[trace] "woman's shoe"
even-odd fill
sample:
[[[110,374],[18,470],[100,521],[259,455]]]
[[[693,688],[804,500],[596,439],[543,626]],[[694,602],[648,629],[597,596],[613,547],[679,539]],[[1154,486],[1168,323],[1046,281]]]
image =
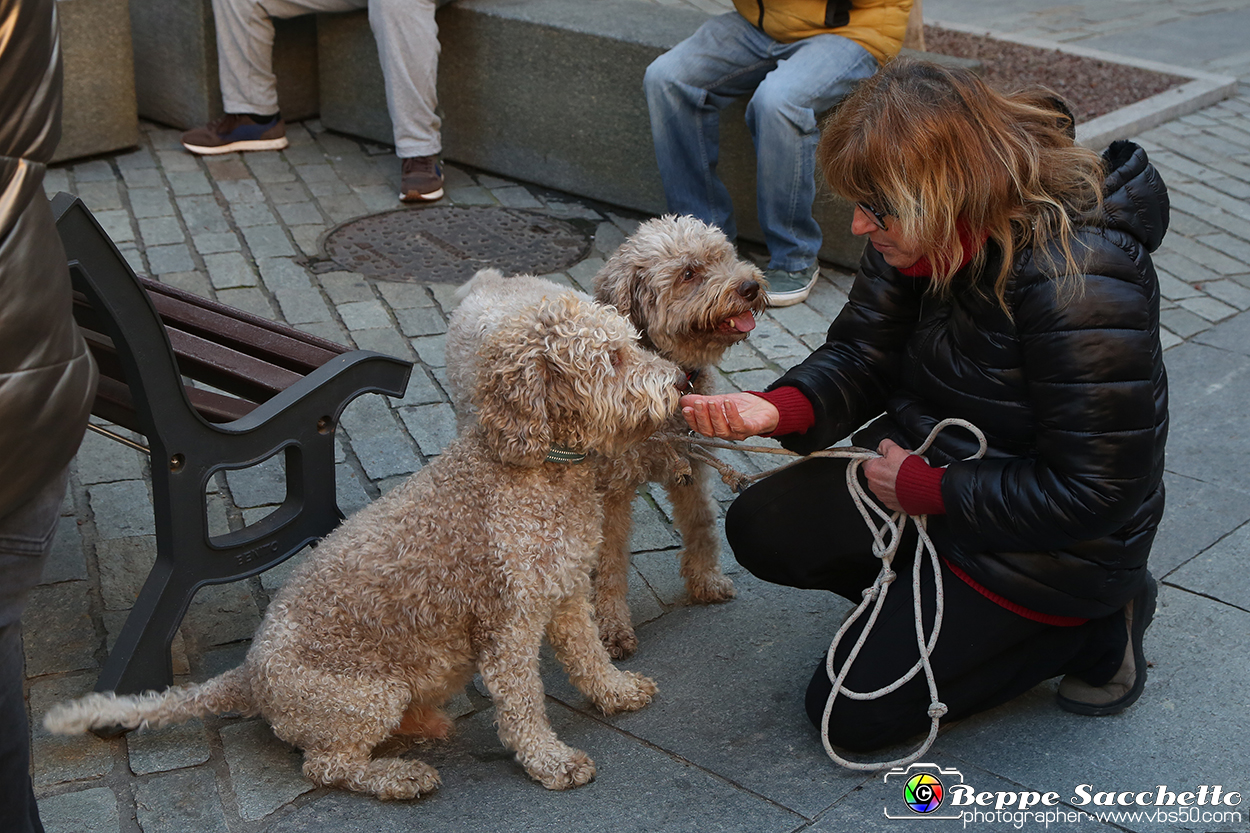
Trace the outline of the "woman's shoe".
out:
[[[1133,704],[1141,696],[1147,677],[1147,667],[1143,647],[1144,633],[1151,623],[1156,609],[1158,585],[1154,578],[1147,572],[1146,585],[1124,608],[1124,617],[1129,636],[1122,664],[1111,680],[1101,686],[1093,686],[1073,674],[1066,675],[1060,683],[1057,696],[1058,705],[1067,711],[1088,716],[1104,716],[1118,714]]]

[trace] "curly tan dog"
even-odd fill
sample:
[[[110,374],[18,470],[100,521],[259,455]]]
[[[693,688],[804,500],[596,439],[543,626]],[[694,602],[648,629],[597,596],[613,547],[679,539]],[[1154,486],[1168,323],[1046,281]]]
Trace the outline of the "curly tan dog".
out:
[[[679,365],[687,373],[693,393],[708,394],[715,392],[715,366],[729,347],[745,339],[755,325],[754,315],[766,307],[766,282],[758,268],[739,259],[733,246],[721,231],[690,216],[666,216],[643,223],[609,259],[594,281],[594,297],[624,313],[641,332],[643,345]],[[614,658],[628,657],[638,648],[627,601],[633,497],[638,487],[647,481],[662,483],[672,503],[675,524],[682,537],[681,572],[691,601],[701,603],[722,602],[734,597],[732,582],[719,569],[720,541],[715,529],[717,513],[709,492],[707,466],[694,464],[692,477],[672,477],[672,445],[656,439],[635,448],[612,464],[616,470],[605,497],[605,530],[594,583],[594,604],[602,638]],[[665,430],[684,434],[686,426],[679,414],[672,418]]]
[[[460,430],[464,430],[473,422],[475,411],[471,402],[472,394],[478,383],[479,348],[494,331],[518,309],[552,299],[567,296],[589,303],[593,301],[587,294],[532,275],[505,276],[496,268],[481,269],[455,292],[457,306],[450,315],[444,350],[449,393]]]
[[[676,366],[640,348],[634,328],[614,310],[567,296],[512,311],[482,344],[480,383],[473,392],[479,419],[427,467],[344,523],[322,542],[272,601],[243,664],[207,682],[140,696],[91,695],[52,708],[44,721],[53,732],[68,733],[109,726],[160,726],[197,716],[235,712],[264,715],[278,737],[304,750],[304,775],[316,782],[403,800],[431,791],[439,782],[436,770],[421,761],[386,755],[375,748],[393,736],[444,737],[452,723],[439,708],[479,670],[495,703],[499,737],[530,775],[552,790],[584,784],[595,775],[591,759],[557,739],[547,719],[538,653],[545,632],[576,687],[606,713],[642,708],[657,689],[651,679],[614,668],[596,631],[589,599],[590,573],[603,528],[601,503],[583,498],[595,488],[596,468],[575,462],[580,451],[611,457],[644,439],[675,412],[682,375]]]
[[[714,365],[730,346],[746,338],[755,325],[754,314],[765,308],[765,281],[758,269],[740,260],[722,232],[691,217],[666,216],[643,223],[611,257],[595,279],[596,298],[626,314],[640,330],[643,344],[684,368],[694,393],[714,393]],[[676,525],[683,538],[682,571],[691,600],[701,603],[725,601],[733,596],[732,582],[718,569],[720,542],[715,530],[716,512],[709,495],[706,467],[694,465],[661,435],[602,466],[601,488],[605,495],[605,537],[595,576],[595,607],[602,638],[613,657],[628,657],[637,647],[627,600],[632,499],[639,485],[650,480],[664,483],[672,500]],[[450,318],[446,341],[447,373],[452,401],[462,422],[473,420],[465,401],[478,365],[476,349],[483,339],[514,306],[561,294],[586,295],[530,274],[508,277],[493,269],[481,271],[456,294],[461,302]],[[666,429],[684,434],[685,425],[677,414]]]

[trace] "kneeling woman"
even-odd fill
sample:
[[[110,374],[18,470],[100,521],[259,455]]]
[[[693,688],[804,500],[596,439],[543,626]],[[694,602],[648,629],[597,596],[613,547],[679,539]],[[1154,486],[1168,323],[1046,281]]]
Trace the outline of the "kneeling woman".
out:
[[[683,397],[683,413],[693,430],[729,440],[768,434],[800,454],[830,446],[875,416],[852,440],[883,455],[863,466],[869,489],[883,506],[929,516],[929,529],[940,553],[945,615],[932,661],[940,696],[955,720],[1000,704],[1060,674],[1059,706],[1084,715],[1115,714],[1139,698],[1146,676],[1141,640],[1154,612],[1156,587],[1145,566],[1164,504],[1162,477],[1167,426],[1167,387],[1159,336],[1157,278],[1149,255],[1160,243],[1169,219],[1166,189],[1140,147],[1119,141],[1101,157],[1074,144],[1071,118],[1062,102],[1040,93],[998,94],[970,73],[899,59],[862,84],[824,127],[818,158],[830,187],[856,205],[851,231],[869,239],[847,304],[830,327],[826,343],[764,392]],[[736,499],[726,518],[728,540],[743,566],[771,583],[830,590],[856,602],[880,569],[867,531],[846,490],[844,460],[814,457],[765,479]],[[928,728],[929,695],[923,674],[873,702],[837,699],[828,730],[832,744],[860,752],[897,742]],[[865,693],[889,684],[917,661],[910,568],[914,539],[904,542],[894,566],[900,576],[845,685]],[[912,454],[938,422],[951,416],[971,421],[989,438],[984,459],[966,461],[978,444],[962,429],[944,430],[924,458]],[[822,662],[808,688],[807,711],[818,727],[831,687]],[[920,591],[927,629],[933,618],[933,576],[926,558]],[[858,635],[857,623],[840,646],[839,667]]]

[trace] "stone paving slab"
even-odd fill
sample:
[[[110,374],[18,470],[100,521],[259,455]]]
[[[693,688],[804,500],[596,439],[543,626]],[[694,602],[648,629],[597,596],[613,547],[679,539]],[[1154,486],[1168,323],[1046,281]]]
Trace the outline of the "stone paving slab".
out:
[[[1235,487],[1208,483],[1169,472],[1165,474],[1167,508],[1152,550],[1149,567],[1158,578],[1166,577],[1174,570],[1225,537],[1250,519],[1250,491],[1245,491],[1244,482]]]
[[[761,833],[793,831],[804,823],[802,818],[717,776],[620,732],[607,731],[597,722],[554,703],[547,706],[555,731],[562,740],[589,753],[596,762],[597,778],[590,786],[563,792],[548,791],[528,777],[499,744],[489,710],[459,723],[456,739],[415,756],[439,769],[442,785],[439,791],[415,802],[386,803],[337,791],[287,813],[269,829],[277,833],[330,830],[386,833],[415,830],[463,831],[492,830],[521,833],[602,828],[624,833],[730,831]]]
[[[1241,448],[1246,438],[1245,421],[1247,397],[1250,392],[1250,357],[1194,343],[1179,346],[1168,352],[1171,427],[1168,443],[1168,470],[1214,485],[1232,488],[1245,487],[1244,457],[1233,450]]]
[[[1250,6],[1224,11],[1215,11],[1169,22],[1164,30],[1155,27],[1125,31],[1081,40],[1082,44],[1098,49],[1109,48],[1136,55],[1145,59],[1171,63],[1177,55],[1200,55],[1205,63],[1229,58],[1247,52],[1246,32],[1250,31]]]
[[[850,603],[828,594],[796,591],[765,584],[746,573],[735,575],[738,597],[730,603],[707,607],[684,607],[638,629],[640,653],[620,666],[649,675],[661,686],[656,700],[643,711],[604,719],[610,724],[811,819],[861,783],[865,776],[830,767],[817,735],[804,714],[802,700],[807,682]],[[586,701],[555,668],[544,678],[551,696],[579,709],[591,709]]]
[[[925,0],[924,9],[926,20],[952,21],[1054,42],[1085,44],[1099,49],[1241,77],[1250,76],[1250,50],[1244,36],[1250,5],[1246,0],[1087,0],[1070,3],[1040,3],[1027,0],[996,0],[992,5],[976,0]]]

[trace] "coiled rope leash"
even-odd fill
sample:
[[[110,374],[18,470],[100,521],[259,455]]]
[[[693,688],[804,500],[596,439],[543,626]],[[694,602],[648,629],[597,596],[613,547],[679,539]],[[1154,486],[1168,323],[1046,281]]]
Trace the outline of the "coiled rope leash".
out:
[[[887,513],[872,500],[859,482],[858,472],[864,461],[882,456],[875,451],[854,447],[818,450],[807,456],[849,458],[846,474],[848,492],[873,536],[873,554],[882,561],[881,570],[871,586],[863,590],[863,599],[845,620],[835,635],[826,655],[826,671],[833,686],[822,715],[821,734],[825,750],[835,763],[852,770],[869,771],[907,765],[923,756],[936,738],[941,718],[948,710],[940,700],[929,658],[939,636],[944,608],[944,593],[937,551],[927,532],[927,515],[913,516],[918,538],[912,571],[914,618],[920,660],[893,683],[871,692],[856,692],[845,688],[844,681],[875,623],[896,574],[891,567],[909,516],[904,512]],[[877,699],[896,691],[924,669],[931,700],[928,712],[932,722],[928,736],[915,752],[896,760],[878,763],[849,761],[840,756],[828,741],[828,726],[834,703],[839,694],[855,700]],[[786,450],[760,446],[745,446],[693,436],[678,438],[691,446],[691,456],[717,469],[725,483],[739,493],[750,483],[795,464],[797,460],[775,469],[749,476],[739,473],[699,446],[798,456]],[[935,614],[932,632],[926,640],[922,616],[920,584],[922,552],[928,550],[935,580]],[[941,431],[950,426],[965,428],[977,438],[980,447],[968,460],[981,458],[987,450],[986,437],[976,426],[966,420],[951,418],[938,423],[915,453],[923,455]],[[834,655],[844,635],[869,607],[873,609],[841,669],[834,669]],[[874,521],[873,514],[882,521],[880,526]]]

